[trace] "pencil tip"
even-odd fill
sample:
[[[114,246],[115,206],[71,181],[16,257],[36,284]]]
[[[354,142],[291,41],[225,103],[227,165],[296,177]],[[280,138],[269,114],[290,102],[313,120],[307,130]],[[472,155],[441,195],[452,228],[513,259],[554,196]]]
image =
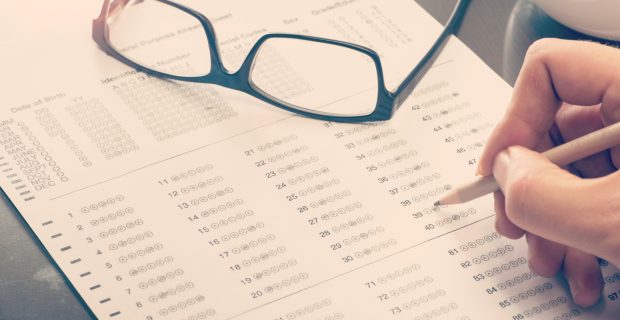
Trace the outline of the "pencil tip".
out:
[[[435,202],[434,205],[435,207],[440,206],[441,206],[441,202],[439,201]]]

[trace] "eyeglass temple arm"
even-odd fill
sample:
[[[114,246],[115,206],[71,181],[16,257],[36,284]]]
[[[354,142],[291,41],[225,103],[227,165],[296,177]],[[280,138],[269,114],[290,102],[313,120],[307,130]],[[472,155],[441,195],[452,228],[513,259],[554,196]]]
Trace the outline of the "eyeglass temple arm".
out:
[[[122,9],[127,5],[130,0],[106,0],[103,4],[99,17],[93,20],[93,25],[92,34],[93,40],[97,43],[102,47],[105,47],[106,35],[104,31],[107,18],[116,16],[120,11]]]
[[[470,0],[458,0],[458,1],[442,32],[434,44],[412,71],[407,76],[394,93],[394,111],[396,111],[411,94],[419,82],[425,74],[431,67],[449,38],[458,28],[461,22]]]

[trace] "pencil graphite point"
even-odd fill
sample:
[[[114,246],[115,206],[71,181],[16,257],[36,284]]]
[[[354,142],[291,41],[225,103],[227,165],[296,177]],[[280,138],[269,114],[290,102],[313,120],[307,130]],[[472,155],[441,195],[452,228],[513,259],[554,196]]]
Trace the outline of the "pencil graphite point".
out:
[[[435,208],[436,207],[441,206],[441,202],[439,201],[438,201],[434,203]]]

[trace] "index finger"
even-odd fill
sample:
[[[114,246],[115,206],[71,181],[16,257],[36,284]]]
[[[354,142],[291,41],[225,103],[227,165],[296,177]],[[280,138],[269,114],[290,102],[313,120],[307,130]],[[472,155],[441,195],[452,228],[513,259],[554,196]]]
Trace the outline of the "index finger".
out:
[[[556,113],[562,102],[584,106],[589,106],[601,103],[606,104],[619,104],[620,96],[609,92],[620,92],[620,50],[610,47],[590,42],[553,39],[545,39],[535,42],[529,49],[519,76],[506,114],[492,133],[481,156],[477,173],[484,175],[491,175],[493,160],[498,152],[512,145],[520,145],[530,149],[535,147],[552,126]]]

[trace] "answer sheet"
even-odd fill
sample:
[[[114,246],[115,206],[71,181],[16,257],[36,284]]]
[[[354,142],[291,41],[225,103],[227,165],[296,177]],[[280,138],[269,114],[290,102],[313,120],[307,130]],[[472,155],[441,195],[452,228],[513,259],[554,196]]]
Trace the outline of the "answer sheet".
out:
[[[572,302],[566,281],[540,277],[528,268],[526,243],[502,238],[494,229],[494,212],[490,196],[464,205],[436,208],[432,204],[449,189],[472,178],[482,146],[508,102],[512,89],[456,38],[452,38],[421,84],[390,121],[372,124],[341,124],[298,117],[239,92],[211,85],[166,81],[133,70],[103,53],[90,38],[91,19],[98,15],[101,1],[75,1],[71,5],[53,2],[63,21],[31,43],[2,47],[2,70],[12,84],[0,92],[0,184],[93,313],[100,319],[248,319],[284,320],[397,319],[617,319],[620,314],[620,271],[601,260],[605,276],[605,295],[596,307],[583,311]],[[412,0],[291,1],[184,1],[213,20],[227,67],[235,71],[256,39],[267,32],[298,32],[354,42],[374,49],[381,54],[389,89],[398,85],[436,38],[443,27]],[[296,72],[285,69],[272,85],[292,95],[302,95],[312,90]]]

